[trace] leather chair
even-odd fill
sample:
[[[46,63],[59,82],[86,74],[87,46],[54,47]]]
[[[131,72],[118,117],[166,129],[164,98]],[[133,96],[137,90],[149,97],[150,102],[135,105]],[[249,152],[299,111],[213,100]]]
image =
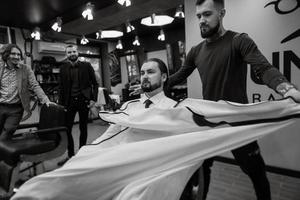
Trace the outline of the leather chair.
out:
[[[8,194],[12,193],[16,182],[18,179],[20,165],[23,161],[37,163],[52,159],[63,155],[67,148],[67,129],[65,126],[65,110],[62,106],[56,105],[51,105],[48,107],[44,105],[41,107],[39,123],[28,125],[20,125],[19,129],[37,128],[36,130],[19,133],[14,135],[13,139],[0,141],[0,189]]]

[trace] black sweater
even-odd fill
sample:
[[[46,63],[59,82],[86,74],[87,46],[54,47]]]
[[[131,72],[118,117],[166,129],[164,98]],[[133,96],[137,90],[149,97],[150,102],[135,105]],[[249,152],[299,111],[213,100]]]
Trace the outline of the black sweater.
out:
[[[173,75],[169,78],[168,85],[171,86],[179,83],[184,80],[197,68],[201,77],[203,90],[203,98],[207,100],[211,100],[215,101],[220,100],[225,100],[242,103],[248,103],[246,88],[247,70],[247,64],[251,64],[251,69],[254,73],[257,80],[267,85],[271,88],[275,90],[277,85],[283,82],[287,82],[286,78],[274,67],[266,59],[259,50],[253,40],[245,33],[240,34],[232,31],[227,31],[224,35],[215,41],[211,42],[204,41],[191,49],[187,56],[185,64]]]

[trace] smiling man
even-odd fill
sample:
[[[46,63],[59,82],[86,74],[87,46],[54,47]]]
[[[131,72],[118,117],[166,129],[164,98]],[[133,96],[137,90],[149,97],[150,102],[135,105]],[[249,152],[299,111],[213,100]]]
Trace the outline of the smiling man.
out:
[[[253,40],[245,33],[238,33],[230,30],[226,30],[223,25],[223,19],[226,13],[224,0],[196,0],[196,15],[198,20],[201,36],[204,40],[189,51],[186,61],[179,71],[170,77],[169,82],[169,87],[179,83],[186,79],[196,68],[199,72],[202,83],[203,99],[215,101],[224,100],[240,103],[248,103],[246,87],[247,73],[247,64],[251,64],[251,68],[258,82],[265,84],[284,97],[290,96],[300,103],[300,93],[293,84],[289,83],[285,77],[274,67],[272,66],[262,54]],[[261,155],[257,142],[253,142],[232,151],[233,155],[243,171],[249,176],[255,189],[256,195],[258,200],[271,200],[270,188],[265,169],[265,164]],[[204,200],[208,191],[208,187],[210,180],[210,169],[213,163],[213,159],[208,159],[203,163],[204,175]]]
[[[9,44],[4,46],[1,54],[3,62],[0,66],[0,139],[10,139],[15,131],[21,120],[23,115],[24,110],[29,117],[31,113],[30,108],[30,90],[37,96],[41,103],[46,103],[48,106],[51,102],[50,101],[41,88],[36,80],[34,73],[29,66],[20,63],[22,59],[22,51],[17,45],[13,44]]]
[[[95,72],[92,66],[89,62],[81,61],[80,62],[79,57],[78,46],[71,44],[66,46],[66,62],[60,66],[60,82],[59,103],[64,106],[67,110],[66,117],[66,122],[68,129],[68,157],[57,163],[59,166],[64,164],[68,159],[75,155],[74,144],[72,133],[72,129],[76,113],[78,112],[79,116],[79,125],[80,133],[79,148],[85,145],[87,140],[88,132],[87,126],[89,109],[94,106],[97,98],[98,92],[98,84],[95,76]]]

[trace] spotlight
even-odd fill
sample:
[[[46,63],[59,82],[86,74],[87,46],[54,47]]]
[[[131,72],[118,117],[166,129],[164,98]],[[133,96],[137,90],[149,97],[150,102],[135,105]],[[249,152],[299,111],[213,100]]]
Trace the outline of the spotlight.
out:
[[[135,36],[135,39],[132,44],[136,46],[140,46],[139,37],[137,36]]]
[[[118,2],[120,5],[124,5],[124,3],[126,7],[127,7],[131,5],[131,0],[118,0]]]
[[[83,35],[80,42],[82,45],[87,45],[85,44],[89,43],[89,40]]]
[[[36,40],[40,40],[41,38],[40,28],[38,27],[37,26],[31,34],[31,37]]]
[[[126,32],[128,33],[136,29],[135,28],[132,24],[131,26],[131,24],[128,20],[126,23]]]
[[[163,30],[161,28],[160,33],[159,37],[158,35],[158,40],[163,41],[165,41],[165,35]]]
[[[123,46],[121,40],[118,40],[118,42],[116,46],[117,49],[123,49]]]
[[[96,31],[96,39],[102,39],[103,37],[102,31],[100,29],[97,33]]]
[[[57,17],[56,19],[56,23],[55,21],[51,28],[55,31],[57,32],[61,32],[62,27],[61,29],[62,23],[62,18],[61,17]]]
[[[84,18],[88,20],[93,20],[93,9],[94,5],[91,3],[89,1],[86,5],[86,9],[82,12],[83,19]]]
[[[185,16],[183,10],[183,5],[179,5],[176,10],[175,17],[180,18],[184,18]]]

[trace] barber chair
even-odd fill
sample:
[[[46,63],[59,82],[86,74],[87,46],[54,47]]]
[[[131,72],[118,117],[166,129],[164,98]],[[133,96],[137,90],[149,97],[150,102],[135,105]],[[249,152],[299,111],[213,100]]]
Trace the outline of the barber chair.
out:
[[[109,93],[107,89],[102,87],[99,87],[98,90],[98,95],[96,105],[103,108],[100,109],[103,110],[111,110],[115,111],[116,109],[120,108],[120,101],[119,103],[116,97],[119,95],[109,95]],[[114,97],[116,98],[111,98]]]
[[[44,105],[41,107],[39,123],[28,125],[20,125],[19,129],[37,128],[38,129],[15,134],[13,138],[9,140],[4,140],[0,141],[0,190],[4,191],[7,194],[12,194],[15,184],[18,179],[20,169],[19,168],[22,162],[28,162],[37,163],[52,159],[63,155],[67,148],[67,129],[65,126],[65,110],[62,106],[56,105],[49,105],[49,107]]]
[[[203,200],[204,192],[204,180],[203,169],[201,166],[200,168],[196,170],[192,176],[190,178],[183,191],[181,195],[180,200]]]

